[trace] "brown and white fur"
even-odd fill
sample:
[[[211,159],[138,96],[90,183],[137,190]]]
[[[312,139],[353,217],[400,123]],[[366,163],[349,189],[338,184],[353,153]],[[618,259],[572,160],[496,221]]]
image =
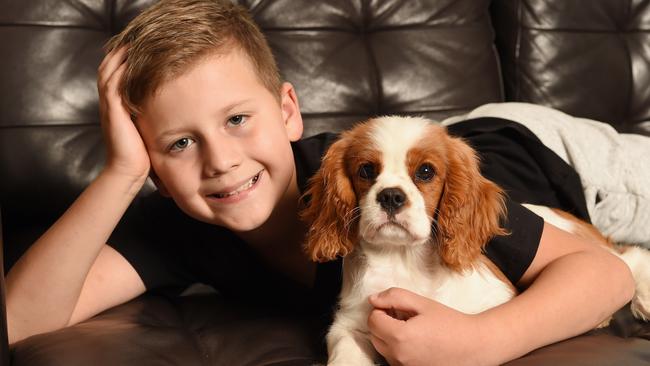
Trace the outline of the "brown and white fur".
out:
[[[371,309],[367,299],[369,295],[393,287],[404,288],[466,313],[477,313],[505,302],[517,295],[516,289],[490,260],[481,253],[484,246],[494,235],[508,235],[498,224],[505,213],[502,189],[481,175],[476,154],[462,139],[449,136],[444,127],[422,118],[388,116],[370,120],[344,133],[330,148],[323,159],[322,166],[312,180],[306,195],[310,197],[310,203],[303,212],[303,218],[311,224],[306,243],[306,250],[314,261],[327,261],[343,255],[343,281],[338,310],[327,336],[329,365],[373,365],[378,356],[369,340],[366,322]],[[650,313],[650,269],[637,263],[650,263],[650,256],[646,250],[631,248],[621,255],[632,269],[638,283],[646,283],[645,287],[638,289],[632,308],[638,317],[647,318]],[[555,226],[580,235],[587,235],[604,245],[609,242],[592,227],[568,214],[544,207],[526,206]]]

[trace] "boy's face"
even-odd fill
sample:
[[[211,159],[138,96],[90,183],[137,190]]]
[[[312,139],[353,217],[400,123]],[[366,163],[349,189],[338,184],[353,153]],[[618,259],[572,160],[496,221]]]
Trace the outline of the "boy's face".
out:
[[[137,125],[147,147],[153,169],[157,176],[156,182],[162,194],[169,195],[184,212],[198,220],[226,227],[235,231],[247,231],[257,228],[267,220],[277,204],[295,184],[295,169],[290,142],[299,139],[302,133],[302,121],[294,90],[288,82],[283,85],[279,103],[276,97],[261,84],[249,60],[242,52],[234,50],[226,54],[210,56],[201,61],[186,73],[163,84],[154,95],[147,99]]]

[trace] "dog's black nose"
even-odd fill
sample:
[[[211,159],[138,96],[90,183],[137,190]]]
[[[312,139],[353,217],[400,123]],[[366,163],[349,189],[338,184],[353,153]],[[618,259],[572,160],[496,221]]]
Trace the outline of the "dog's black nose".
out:
[[[406,194],[399,188],[385,188],[377,194],[377,201],[384,210],[389,214],[394,214],[399,211],[402,206],[406,203]]]

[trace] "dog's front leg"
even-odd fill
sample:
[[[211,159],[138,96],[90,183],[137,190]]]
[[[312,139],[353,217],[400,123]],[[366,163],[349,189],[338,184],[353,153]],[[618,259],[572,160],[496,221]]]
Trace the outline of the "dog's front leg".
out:
[[[370,366],[374,365],[378,355],[370,341],[366,331],[358,328],[360,319],[352,319],[342,314],[337,314],[336,318],[326,337],[328,349],[328,366]]]

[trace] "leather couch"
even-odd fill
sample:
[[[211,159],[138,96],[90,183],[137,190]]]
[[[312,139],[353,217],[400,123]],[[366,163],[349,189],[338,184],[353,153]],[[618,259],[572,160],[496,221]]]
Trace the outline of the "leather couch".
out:
[[[459,114],[487,102],[522,101],[551,106],[577,116],[606,121],[622,132],[650,135],[650,1],[631,0],[240,0],[252,13],[267,35],[284,77],[295,85],[303,112],[306,136],[323,131],[338,131],[366,117],[384,114],[423,115],[437,120]],[[98,120],[96,70],[103,56],[102,45],[153,0],[6,0],[0,4],[0,202],[4,235],[4,264],[7,271],[26,248],[45,231],[101,169],[105,156]],[[288,311],[256,305],[233,303],[213,292],[195,291],[183,297],[149,293],[70,328],[31,337],[11,346],[7,356],[6,342],[0,349],[12,365],[306,365],[323,359],[323,328],[312,320]],[[508,365],[646,365],[650,363],[650,325],[633,320],[628,309],[622,309],[609,327],[540,349]],[[154,192],[154,186],[147,184],[136,201]]]

